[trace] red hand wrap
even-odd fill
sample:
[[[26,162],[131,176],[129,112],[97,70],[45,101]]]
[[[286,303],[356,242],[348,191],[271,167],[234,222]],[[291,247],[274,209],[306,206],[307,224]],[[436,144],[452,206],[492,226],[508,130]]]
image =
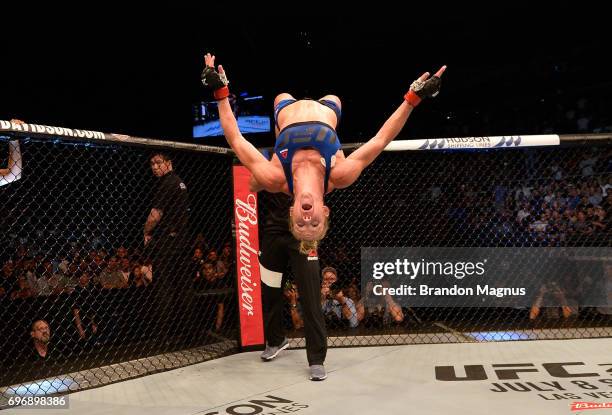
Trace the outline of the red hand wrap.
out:
[[[422,100],[414,91],[410,90],[404,95],[404,98],[413,108],[417,106],[421,101]]]
[[[226,86],[223,87],[218,89],[214,91],[214,96],[216,100],[220,100],[224,98],[226,98],[230,95],[229,88]]]

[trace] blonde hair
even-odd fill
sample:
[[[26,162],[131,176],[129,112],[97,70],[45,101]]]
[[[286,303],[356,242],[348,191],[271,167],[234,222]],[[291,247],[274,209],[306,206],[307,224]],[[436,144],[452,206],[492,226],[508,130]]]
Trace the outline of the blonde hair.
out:
[[[299,250],[300,254],[308,255],[311,251],[315,250],[316,251],[318,247],[320,241],[325,237],[327,232],[329,229],[329,217],[325,215],[323,226],[323,232],[321,238],[317,240],[300,240],[299,237],[295,234],[293,229],[294,225],[293,219],[291,215],[289,217],[289,229],[294,237],[300,241]]]

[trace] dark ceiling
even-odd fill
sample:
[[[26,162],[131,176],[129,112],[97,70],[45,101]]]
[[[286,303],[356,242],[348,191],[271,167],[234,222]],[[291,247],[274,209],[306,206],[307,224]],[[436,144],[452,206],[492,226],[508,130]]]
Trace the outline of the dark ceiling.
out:
[[[40,123],[156,137],[182,138],[190,136],[192,103],[208,96],[199,83],[202,53],[212,51],[227,70],[233,90],[264,94],[272,102],[274,95],[285,90],[299,96],[317,96],[332,92],[344,99],[343,135],[357,137],[371,135],[399,101],[414,78],[424,71],[433,71],[443,64],[448,65],[439,99],[418,109],[420,120],[414,120],[418,132],[428,135],[427,123],[454,122],[451,114],[476,113],[494,108],[503,113],[507,108],[548,100],[553,104],[564,94],[593,93],[593,89],[612,81],[604,62],[609,54],[609,15],[590,8],[581,9],[562,2],[537,11],[524,4],[476,6],[407,5],[406,12],[387,7],[350,10],[351,14],[310,11],[283,15],[252,7],[234,16],[231,4],[226,5],[223,12],[210,10],[203,6],[122,12],[118,10],[71,10],[81,17],[63,16],[54,9],[38,10],[36,17],[16,10],[10,28],[5,26],[2,58],[0,119],[17,117]]]

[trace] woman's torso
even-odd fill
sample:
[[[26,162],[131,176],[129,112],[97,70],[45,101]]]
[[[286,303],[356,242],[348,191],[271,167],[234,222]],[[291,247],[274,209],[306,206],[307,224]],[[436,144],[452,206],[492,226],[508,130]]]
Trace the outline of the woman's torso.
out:
[[[278,130],[281,131],[285,128],[293,124],[307,122],[317,122],[327,124],[335,130],[338,121],[336,113],[330,108],[314,100],[299,100],[282,109],[278,115]],[[311,166],[324,177],[325,172],[325,168],[321,161],[321,154],[316,149],[310,148],[306,148],[298,150],[293,157],[292,164],[292,169],[294,172],[304,166]],[[281,163],[275,153],[271,161],[274,166],[282,171]],[[337,150],[335,166],[345,158],[342,150]],[[331,192],[334,188],[332,181],[328,185],[327,193]],[[288,192],[285,185],[283,192]]]

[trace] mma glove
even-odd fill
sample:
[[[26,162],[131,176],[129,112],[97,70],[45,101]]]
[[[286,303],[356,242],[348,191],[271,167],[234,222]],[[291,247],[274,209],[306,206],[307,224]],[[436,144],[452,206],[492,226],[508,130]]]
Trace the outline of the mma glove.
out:
[[[423,99],[437,96],[440,90],[441,82],[441,78],[435,75],[424,81],[419,80],[415,80],[411,85],[409,91],[404,95],[404,99],[413,107],[416,107]]]
[[[228,86],[229,82],[225,74],[226,73],[219,74],[214,68],[206,65],[201,75],[201,80],[204,86],[209,89],[213,91],[213,94],[216,100],[220,100],[224,98],[227,98],[230,94]]]

